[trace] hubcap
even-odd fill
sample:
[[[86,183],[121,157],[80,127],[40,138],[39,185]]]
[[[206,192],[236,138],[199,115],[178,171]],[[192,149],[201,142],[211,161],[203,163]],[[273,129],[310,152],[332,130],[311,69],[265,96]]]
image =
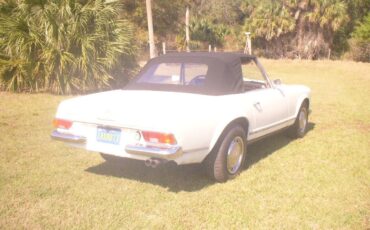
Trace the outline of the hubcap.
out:
[[[238,136],[231,141],[231,142],[228,149],[227,156],[227,169],[230,174],[235,174],[239,169],[241,165],[243,157],[244,151],[244,142],[242,138]]]
[[[305,131],[307,123],[307,110],[304,108],[303,108],[300,113],[299,116],[299,130],[302,134]]]

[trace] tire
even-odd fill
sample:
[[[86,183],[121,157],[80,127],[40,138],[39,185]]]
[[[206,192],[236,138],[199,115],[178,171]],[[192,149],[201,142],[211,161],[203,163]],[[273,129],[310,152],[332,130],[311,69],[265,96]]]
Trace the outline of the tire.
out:
[[[306,102],[304,102],[301,106],[297,116],[295,122],[290,128],[288,131],[289,136],[293,138],[303,138],[305,135],[307,131],[308,121],[308,106]]]
[[[230,179],[232,179],[239,175],[244,165],[245,160],[247,151],[246,134],[243,128],[239,126],[234,126],[226,132],[219,141],[214,149],[205,160],[205,168],[207,173],[210,177],[218,182],[225,182]]]

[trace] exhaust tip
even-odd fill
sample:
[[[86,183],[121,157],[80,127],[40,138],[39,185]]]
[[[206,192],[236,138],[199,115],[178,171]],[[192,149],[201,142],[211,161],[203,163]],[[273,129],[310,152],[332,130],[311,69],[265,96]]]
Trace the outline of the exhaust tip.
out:
[[[145,166],[149,167],[156,168],[160,165],[165,163],[169,161],[161,159],[150,158],[150,159],[145,160]]]
[[[151,162],[151,167],[153,168],[155,168],[162,162],[157,159],[153,159]]]
[[[152,163],[152,159],[147,159],[147,161],[146,159],[144,163],[146,165],[144,166],[151,167]]]

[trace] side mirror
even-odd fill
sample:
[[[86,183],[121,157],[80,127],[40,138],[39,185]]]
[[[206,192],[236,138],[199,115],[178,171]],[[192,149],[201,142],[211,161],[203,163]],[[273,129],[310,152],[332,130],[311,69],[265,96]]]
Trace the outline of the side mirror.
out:
[[[276,79],[272,81],[274,82],[273,83],[276,85],[281,85],[282,83],[280,79]]]

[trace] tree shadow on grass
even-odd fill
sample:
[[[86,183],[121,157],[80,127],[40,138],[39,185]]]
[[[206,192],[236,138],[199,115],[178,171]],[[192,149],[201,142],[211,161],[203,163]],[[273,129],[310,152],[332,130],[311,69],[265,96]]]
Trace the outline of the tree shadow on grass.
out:
[[[177,166],[171,163],[164,164],[157,168],[153,169],[145,166],[143,162],[135,160],[117,158],[115,163],[104,162],[98,165],[86,169],[86,171],[92,173],[100,175],[129,179],[161,186],[168,189],[168,191],[177,193],[183,191],[191,192],[198,191],[211,185],[215,182],[210,180],[205,174],[201,164],[188,165],[182,166]],[[246,164],[247,168],[257,163],[271,154],[287,145],[293,140],[282,133],[280,133],[269,137],[248,146],[248,156]],[[308,131],[314,130],[315,123],[309,123]]]

